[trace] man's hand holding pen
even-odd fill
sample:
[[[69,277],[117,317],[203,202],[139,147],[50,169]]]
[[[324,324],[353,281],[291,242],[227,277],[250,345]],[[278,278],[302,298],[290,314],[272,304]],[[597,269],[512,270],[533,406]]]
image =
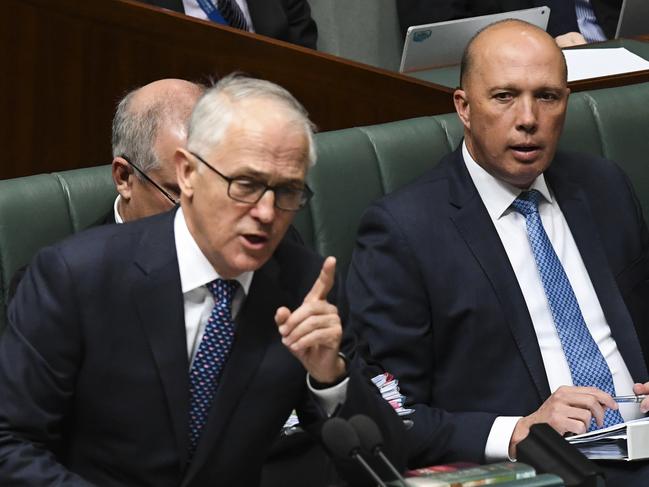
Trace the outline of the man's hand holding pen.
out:
[[[642,384],[637,382],[633,387],[633,393],[638,397],[642,397],[642,400],[640,402],[640,408],[641,412],[646,414],[649,410],[649,397],[647,397],[649,394],[649,382]]]

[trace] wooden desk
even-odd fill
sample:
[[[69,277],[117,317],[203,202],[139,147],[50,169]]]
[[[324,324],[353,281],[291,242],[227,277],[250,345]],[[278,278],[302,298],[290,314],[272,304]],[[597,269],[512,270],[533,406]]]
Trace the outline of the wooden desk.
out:
[[[305,106],[320,130],[328,130],[384,122],[424,115],[453,111],[450,89],[261,36],[221,26],[129,0],[4,0],[2,8],[11,14],[0,17],[0,61],[5,69],[0,80],[3,112],[0,142],[3,150],[0,178],[107,163],[111,161],[110,128],[116,103],[126,91],[156,79],[174,77],[203,81],[238,70],[279,83],[293,93]]]
[[[4,69],[0,82],[3,115],[0,122],[0,145],[3,150],[0,179],[107,163],[112,159],[110,144],[111,123],[116,103],[126,91],[160,78],[175,77],[202,81],[238,70],[279,83],[293,93],[305,106],[321,131],[379,123],[420,116],[451,112],[453,84],[447,86],[387,71],[253,34],[217,25],[129,0],[4,0],[3,7],[8,14],[0,16],[0,62]],[[648,80],[648,73],[641,77],[628,75],[590,82],[581,82],[572,89],[590,89]]]
[[[645,70],[636,72],[590,79],[575,81],[568,84],[572,92],[584,91],[589,90],[607,88],[649,81],[649,70]],[[445,86],[450,89],[458,85],[459,81],[459,65],[407,73],[411,76],[421,80]],[[624,47],[647,60],[649,60],[649,35],[638,38],[614,40],[595,44],[591,44],[586,48],[603,48]],[[580,46],[575,49],[585,48],[584,46]]]

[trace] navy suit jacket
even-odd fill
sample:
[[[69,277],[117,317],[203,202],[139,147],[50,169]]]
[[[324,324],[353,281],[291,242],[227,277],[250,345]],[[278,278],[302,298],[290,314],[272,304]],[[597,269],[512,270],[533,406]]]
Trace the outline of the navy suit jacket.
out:
[[[556,15],[550,15],[547,31],[554,37],[572,31],[578,32],[578,28],[574,6],[574,0],[398,0],[397,8],[400,24],[404,34],[409,26],[484,15],[531,8],[538,6],[548,5],[552,7],[553,2],[571,3],[566,8],[566,17],[562,18]],[[594,12],[598,23],[608,38],[613,38],[615,34],[622,0],[589,0]]]
[[[316,433],[325,416],[306,387],[304,367],[283,347],[273,319],[277,307],[284,305],[292,309],[300,305],[319,272],[323,260],[304,247],[285,238],[267,264],[255,272],[250,291],[237,318],[235,342],[195,456],[188,466],[189,361],[187,355],[182,295],[173,235],[173,211],[132,223],[98,227],[40,251],[30,265],[8,310],[8,326],[0,341],[0,485],[196,486],[217,485],[258,486],[263,461],[290,411],[297,407],[302,423]],[[365,376],[356,358],[352,359],[347,400],[338,414],[344,416],[363,411],[381,424],[396,463],[403,465],[403,454],[391,448],[403,428],[400,420]],[[337,300],[338,290],[329,297],[344,310],[344,302]]]
[[[551,393],[532,322],[516,277],[498,235],[458,150],[444,158],[438,166],[412,184],[374,203],[363,216],[347,282],[352,324],[369,344],[371,354],[400,381],[401,389],[414,411],[414,427],[409,431],[412,454],[409,466],[418,466],[452,460],[484,461],[484,446],[496,416],[523,416],[534,412]],[[647,332],[649,305],[649,240],[641,212],[626,176],[611,162],[585,155],[558,153],[545,175],[568,223],[617,345],[635,382],[647,382]]]
[[[289,42],[316,50],[317,38],[317,26],[311,15],[310,7],[307,0],[246,0],[254,27],[256,33]],[[184,13],[183,0],[139,0],[145,3]]]

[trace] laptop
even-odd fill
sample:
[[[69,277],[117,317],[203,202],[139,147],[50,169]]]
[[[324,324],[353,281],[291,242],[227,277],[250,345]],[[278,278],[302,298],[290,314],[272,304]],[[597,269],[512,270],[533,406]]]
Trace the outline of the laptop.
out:
[[[441,66],[459,64],[465,47],[471,38],[481,29],[497,21],[511,18],[524,20],[546,30],[551,8],[544,6],[534,8],[448,21],[409,27],[406,36],[399,71],[403,73]],[[635,0],[639,2],[649,2],[649,0]]]
[[[615,38],[626,37],[631,37],[645,34],[649,34],[649,0],[623,0],[620,12]]]

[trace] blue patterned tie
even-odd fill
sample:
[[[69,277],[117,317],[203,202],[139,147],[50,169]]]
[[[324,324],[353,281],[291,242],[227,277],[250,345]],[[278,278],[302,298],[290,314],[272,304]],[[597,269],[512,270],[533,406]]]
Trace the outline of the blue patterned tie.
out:
[[[240,8],[237,4],[235,0],[218,0],[218,8],[221,14],[230,26],[243,30],[248,30],[249,27],[244,15]]]
[[[534,189],[520,194],[512,204],[513,208],[525,217],[528,237],[560,340],[569,366],[574,385],[579,386],[593,386],[615,396],[615,390],[610,370],[602,354],[589,331],[583,317],[573,290],[563,267],[543,227],[538,210],[538,203],[542,195]],[[624,422],[618,410],[605,409],[604,427]],[[590,425],[590,431],[597,428],[594,418]]]
[[[206,285],[215,298],[215,304],[212,310],[197,352],[190,370],[190,457],[193,455],[206,422],[219,381],[220,376],[227,360],[234,340],[234,324],[231,317],[231,306],[233,297],[238,285],[238,281],[229,281],[217,279]]]

